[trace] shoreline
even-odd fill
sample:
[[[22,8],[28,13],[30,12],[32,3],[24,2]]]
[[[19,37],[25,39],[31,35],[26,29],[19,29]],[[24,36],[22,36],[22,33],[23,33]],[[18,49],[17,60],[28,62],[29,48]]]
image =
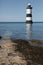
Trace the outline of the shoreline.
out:
[[[0,65],[4,65],[2,64],[7,65],[19,65],[17,64],[21,65],[19,64],[26,65],[33,65],[31,64],[36,65],[43,65],[43,47],[33,46],[31,46],[29,42],[25,40],[18,39],[18,40],[7,39],[5,40],[6,39],[1,39],[2,43],[1,45],[0,43]],[[37,42],[35,40],[31,41],[33,42]],[[38,41],[37,41],[38,44],[40,42]]]

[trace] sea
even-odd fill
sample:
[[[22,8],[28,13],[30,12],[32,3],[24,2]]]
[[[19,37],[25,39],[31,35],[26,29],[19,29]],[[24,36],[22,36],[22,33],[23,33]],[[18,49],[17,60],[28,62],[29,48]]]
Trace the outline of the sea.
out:
[[[30,23],[20,22],[0,22],[0,36],[3,36],[1,37],[8,39],[6,38],[11,38],[15,40],[16,39],[31,40],[38,40],[43,41],[43,23],[41,22],[35,22],[31,24]]]

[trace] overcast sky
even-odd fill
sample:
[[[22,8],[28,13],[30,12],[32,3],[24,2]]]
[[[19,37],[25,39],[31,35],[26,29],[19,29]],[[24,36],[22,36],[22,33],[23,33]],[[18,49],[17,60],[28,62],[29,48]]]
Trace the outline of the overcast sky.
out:
[[[32,10],[32,14],[33,18],[32,16],[33,21],[43,21],[43,0],[0,0],[0,22],[25,22],[26,14],[26,9],[27,3],[29,3],[30,2],[33,8]]]

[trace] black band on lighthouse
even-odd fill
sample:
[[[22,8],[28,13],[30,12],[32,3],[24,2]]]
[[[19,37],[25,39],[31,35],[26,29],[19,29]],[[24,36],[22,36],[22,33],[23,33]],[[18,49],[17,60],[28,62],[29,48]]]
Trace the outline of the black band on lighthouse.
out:
[[[32,20],[28,21],[27,19],[26,23],[32,23]]]
[[[28,7],[27,5],[27,9],[32,9],[31,5],[29,5]]]
[[[32,17],[32,14],[26,14],[26,17]]]

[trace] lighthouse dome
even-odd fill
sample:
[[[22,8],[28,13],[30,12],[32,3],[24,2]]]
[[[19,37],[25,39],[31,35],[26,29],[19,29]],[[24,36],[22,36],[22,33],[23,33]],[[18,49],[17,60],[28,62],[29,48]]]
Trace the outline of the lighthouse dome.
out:
[[[28,5],[31,5],[29,2]]]
[[[27,4],[27,9],[32,9],[32,7],[30,3]]]

